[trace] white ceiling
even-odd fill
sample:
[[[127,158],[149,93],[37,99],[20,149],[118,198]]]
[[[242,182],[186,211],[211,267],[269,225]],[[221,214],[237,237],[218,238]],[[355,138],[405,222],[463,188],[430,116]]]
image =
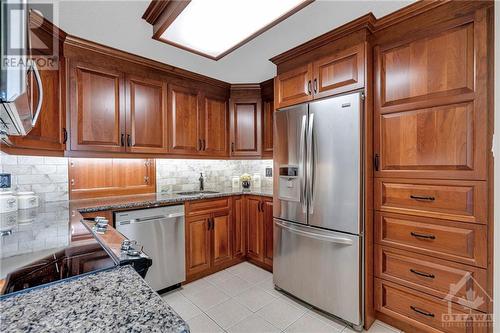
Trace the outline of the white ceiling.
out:
[[[58,8],[58,25],[67,33],[110,46],[231,83],[258,83],[275,76],[276,68],[268,59],[365,14],[372,12],[378,18],[414,2],[409,0],[376,0],[352,1],[318,0],[308,6],[218,61],[205,58],[152,39],[152,26],[141,18],[150,0],[93,0],[89,1],[73,0],[53,0]]]

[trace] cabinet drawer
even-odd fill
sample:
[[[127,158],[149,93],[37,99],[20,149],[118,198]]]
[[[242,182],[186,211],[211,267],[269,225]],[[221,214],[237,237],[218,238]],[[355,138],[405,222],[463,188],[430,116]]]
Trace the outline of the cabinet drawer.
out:
[[[190,216],[191,215],[196,215],[201,214],[212,213],[213,211],[227,209],[230,207],[230,202],[231,197],[222,198],[203,200],[189,201],[185,203],[185,207],[186,215]]]
[[[414,327],[419,331],[428,332],[448,332],[453,333],[462,332],[466,333],[479,332],[485,332],[486,328],[479,325],[475,326],[472,317],[476,312],[454,304],[450,305],[447,301],[434,297],[376,278],[375,281],[375,306],[376,310],[382,313],[404,322]],[[450,318],[450,314],[459,315],[454,318],[463,318],[464,321],[458,322],[452,322]]]
[[[401,250],[393,249],[384,246],[376,245],[375,252],[375,275],[380,278],[386,279],[433,295],[444,299],[448,295],[453,296],[452,301],[486,312],[488,309],[488,297],[483,291],[486,287],[486,270],[438,259]],[[474,302],[477,296],[482,297],[484,302]],[[450,289],[452,285],[460,286],[451,293]]]
[[[452,222],[441,220],[380,212],[376,212],[375,217],[375,242],[382,245],[386,245],[424,254],[481,267],[486,268],[487,264],[487,230],[486,226],[475,224]]]
[[[459,181],[419,181],[415,182],[401,179],[377,179],[375,183],[375,204],[377,210],[414,215],[425,216],[467,222],[486,224],[486,182]]]

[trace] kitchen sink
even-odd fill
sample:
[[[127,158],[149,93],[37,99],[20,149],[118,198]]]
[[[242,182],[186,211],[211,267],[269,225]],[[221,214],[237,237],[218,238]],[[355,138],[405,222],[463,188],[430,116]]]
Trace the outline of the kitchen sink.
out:
[[[176,194],[181,195],[190,195],[207,194],[214,194],[219,193],[218,191],[204,190],[200,191],[191,191],[179,192]]]

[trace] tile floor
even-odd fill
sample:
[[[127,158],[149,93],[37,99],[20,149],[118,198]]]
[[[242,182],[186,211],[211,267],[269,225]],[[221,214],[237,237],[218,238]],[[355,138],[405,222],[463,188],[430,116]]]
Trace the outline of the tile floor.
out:
[[[252,264],[245,262],[186,285],[179,289],[162,295],[165,301],[183,318],[187,321],[193,333],[230,332],[228,333],[245,332],[267,333],[265,332],[310,333],[336,332],[349,333],[355,332],[348,327],[314,310],[309,306],[289,297],[275,289],[272,280],[272,274]],[[368,333],[398,333],[399,331],[377,320]]]

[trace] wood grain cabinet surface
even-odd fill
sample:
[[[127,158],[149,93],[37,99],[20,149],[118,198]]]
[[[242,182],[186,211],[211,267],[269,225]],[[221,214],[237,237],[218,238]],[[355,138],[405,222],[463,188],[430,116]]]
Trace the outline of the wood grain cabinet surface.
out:
[[[313,61],[304,65],[298,66],[278,74],[275,79],[275,98],[276,108],[281,108],[310,101],[316,99],[338,94],[363,88],[365,85],[365,43],[358,43],[360,44],[340,50],[333,51],[328,55],[317,58]]]
[[[247,223],[248,227],[247,238],[247,256],[255,262],[270,270],[272,269],[273,251],[273,203],[271,198],[255,196],[247,196],[246,201],[247,199],[248,218]]]
[[[237,98],[230,100],[230,120],[231,156],[238,157],[258,157],[261,155],[262,143],[262,107],[260,98]]]

